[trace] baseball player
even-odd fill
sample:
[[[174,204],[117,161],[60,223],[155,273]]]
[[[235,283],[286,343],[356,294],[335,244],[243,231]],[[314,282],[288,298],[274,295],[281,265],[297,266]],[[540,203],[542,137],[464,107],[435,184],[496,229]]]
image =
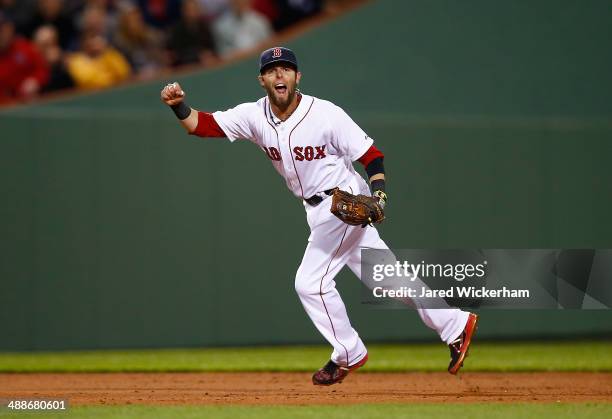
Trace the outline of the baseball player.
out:
[[[161,100],[170,107],[189,134],[204,137],[226,137],[231,141],[250,140],[265,153],[292,193],[303,202],[310,233],[304,255],[295,277],[295,288],[306,312],[319,331],[333,347],[330,361],[312,376],[314,385],[330,385],[341,382],[350,372],[364,365],[369,360],[366,346],[351,325],[345,306],[335,286],[334,278],[345,264],[361,279],[361,249],[388,249],[373,224],[382,221],[386,202],[383,153],[373,145],[373,140],[339,107],[330,102],[300,92],[298,88],[302,75],[294,51],[276,46],[265,51],[260,55],[258,80],[266,95],[255,102],[243,103],[231,109],[209,113],[196,110],[186,105],[184,92],[178,83],[167,84],[161,91]],[[416,308],[424,324],[435,330],[450,349],[451,357],[448,371],[455,375],[463,364],[477,321],[477,315],[453,308],[443,309]],[[370,215],[362,226],[348,224],[331,212],[334,192],[339,190],[367,196],[367,209]],[[364,166],[369,178],[369,186],[352,166],[357,160]]]

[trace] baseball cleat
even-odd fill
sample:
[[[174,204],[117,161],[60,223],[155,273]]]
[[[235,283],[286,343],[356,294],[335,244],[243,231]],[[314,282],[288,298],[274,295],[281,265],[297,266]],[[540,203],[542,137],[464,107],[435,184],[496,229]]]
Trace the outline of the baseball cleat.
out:
[[[455,375],[463,365],[464,359],[467,357],[472,337],[477,328],[478,316],[470,312],[467,323],[463,331],[458,338],[449,345],[451,359],[448,368],[448,373]]]
[[[330,360],[326,365],[315,373],[312,378],[313,384],[316,385],[327,386],[342,382],[351,371],[354,371],[363,366],[368,360],[368,354],[366,354],[364,358],[356,364],[347,368],[339,366]]]

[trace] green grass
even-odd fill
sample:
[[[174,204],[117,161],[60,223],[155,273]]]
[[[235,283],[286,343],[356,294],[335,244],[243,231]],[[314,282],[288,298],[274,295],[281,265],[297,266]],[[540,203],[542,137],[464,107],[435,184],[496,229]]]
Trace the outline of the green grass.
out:
[[[64,413],[21,413],[13,415],[23,419],[30,418],[64,418],[75,417],[87,419],[128,418],[179,418],[183,419],[198,418],[233,419],[239,418],[254,419],[294,418],[299,419],[315,418],[342,419],[439,418],[459,417],[463,419],[478,418],[540,418],[544,417],[565,418],[605,418],[612,417],[612,403],[558,404],[422,404],[403,405],[397,404],[375,405],[317,406],[184,406],[177,407],[135,406],[75,407]]]
[[[108,372],[131,371],[291,371],[308,372],[320,367],[330,356],[330,348],[321,346],[285,347],[186,349],[61,352],[17,353],[0,353],[0,372]],[[595,342],[497,343],[483,343],[475,342],[471,349],[465,371],[612,371],[612,342]],[[448,360],[448,349],[442,344],[431,344],[393,345],[369,345],[370,359],[364,371],[376,372],[409,371],[445,371]]]

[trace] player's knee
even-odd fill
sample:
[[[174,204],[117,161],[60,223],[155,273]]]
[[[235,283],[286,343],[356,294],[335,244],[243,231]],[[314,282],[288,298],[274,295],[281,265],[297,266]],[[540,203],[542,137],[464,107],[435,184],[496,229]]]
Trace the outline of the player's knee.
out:
[[[294,285],[296,293],[300,296],[305,296],[319,293],[319,289],[313,285],[313,281],[309,278],[299,273],[296,276]]]

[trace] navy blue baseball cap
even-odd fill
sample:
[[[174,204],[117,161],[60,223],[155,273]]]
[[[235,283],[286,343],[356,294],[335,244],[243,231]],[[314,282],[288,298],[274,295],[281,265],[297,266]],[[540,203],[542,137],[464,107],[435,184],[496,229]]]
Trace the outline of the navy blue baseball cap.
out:
[[[263,73],[264,68],[271,64],[275,63],[284,62],[292,65],[297,72],[298,66],[297,59],[293,51],[287,48],[281,47],[273,47],[262,52],[260,59],[260,74]]]

